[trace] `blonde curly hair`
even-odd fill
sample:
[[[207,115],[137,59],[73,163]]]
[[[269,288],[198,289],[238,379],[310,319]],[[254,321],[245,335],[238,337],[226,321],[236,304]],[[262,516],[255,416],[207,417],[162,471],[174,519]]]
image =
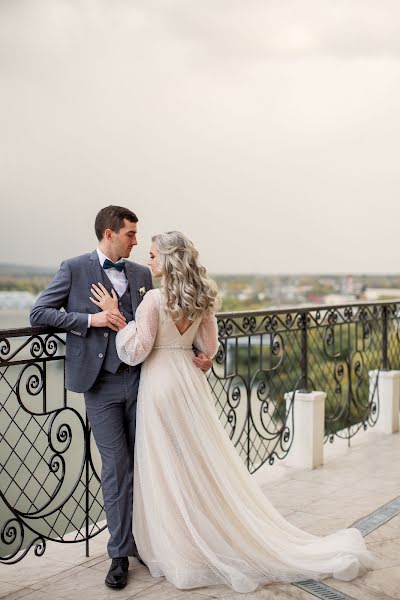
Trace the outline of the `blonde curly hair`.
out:
[[[174,321],[178,321],[183,318],[187,318],[192,321],[208,312],[213,312],[219,308],[220,302],[216,283],[208,276],[206,270],[198,261],[198,252],[191,241],[183,233],[176,231],[171,231],[153,236],[152,240],[155,244],[159,253],[159,267],[162,274],[161,289],[165,296],[168,311]]]

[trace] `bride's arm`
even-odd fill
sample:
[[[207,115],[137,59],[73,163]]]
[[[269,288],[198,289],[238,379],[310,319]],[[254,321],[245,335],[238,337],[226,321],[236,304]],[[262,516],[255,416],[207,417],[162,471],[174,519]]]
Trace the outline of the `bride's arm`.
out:
[[[219,346],[217,320],[213,313],[208,313],[202,320],[194,339],[193,343],[194,347],[204,353],[211,358],[216,354]]]
[[[139,364],[145,360],[152,350],[158,327],[158,314],[159,308],[157,294],[157,290],[150,290],[146,295],[136,311],[135,320],[128,323],[129,324],[118,332],[116,338],[116,347],[119,358],[125,363],[133,366]]]

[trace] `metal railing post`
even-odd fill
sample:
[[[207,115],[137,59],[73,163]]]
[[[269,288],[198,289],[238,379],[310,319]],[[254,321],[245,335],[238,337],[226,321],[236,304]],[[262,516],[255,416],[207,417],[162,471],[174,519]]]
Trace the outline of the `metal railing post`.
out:
[[[382,317],[383,321],[382,336],[382,370],[389,370],[388,351],[388,309],[385,304],[382,308]]]
[[[299,391],[305,393],[309,393],[310,391],[308,383],[308,346],[307,323],[307,312],[301,312],[301,326],[300,349],[301,385]]]

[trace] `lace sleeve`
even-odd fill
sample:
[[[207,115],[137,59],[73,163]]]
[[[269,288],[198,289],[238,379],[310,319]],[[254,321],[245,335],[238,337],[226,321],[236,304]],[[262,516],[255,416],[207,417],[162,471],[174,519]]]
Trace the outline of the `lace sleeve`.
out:
[[[146,295],[136,311],[135,320],[128,323],[128,325],[118,332],[116,338],[116,347],[119,358],[125,363],[133,366],[139,364],[145,360],[152,350],[158,327],[159,305],[157,295],[157,290],[150,290]]]
[[[211,359],[216,354],[219,346],[218,336],[217,319],[213,313],[208,313],[202,320],[194,339],[193,343],[194,347],[208,355]]]

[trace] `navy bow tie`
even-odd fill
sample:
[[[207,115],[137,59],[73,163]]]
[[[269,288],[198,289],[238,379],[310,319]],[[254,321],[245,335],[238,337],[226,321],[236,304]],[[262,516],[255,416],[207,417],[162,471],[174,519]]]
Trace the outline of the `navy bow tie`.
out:
[[[103,269],[115,268],[116,269],[121,272],[122,271],[125,269],[125,264],[126,263],[122,262],[115,263],[106,258],[103,265]]]

